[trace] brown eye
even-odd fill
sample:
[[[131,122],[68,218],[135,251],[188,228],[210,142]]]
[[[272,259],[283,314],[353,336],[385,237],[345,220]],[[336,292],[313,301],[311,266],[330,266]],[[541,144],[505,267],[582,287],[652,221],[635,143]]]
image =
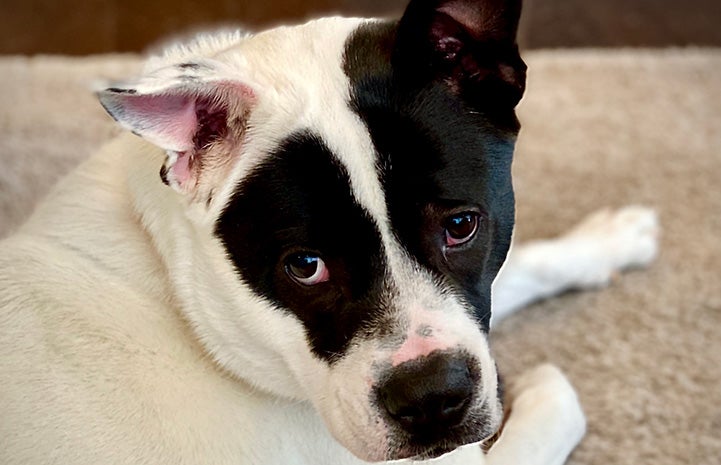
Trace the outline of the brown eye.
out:
[[[318,256],[312,253],[303,252],[293,255],[288,258],[285,266],[286,272],[292,279],[298,283],[306,286],[310,286],[327,281],[330,277],[329,272],[323,260]]]
[[[450,247],[459,245],[468,242],[475,234],[478,228],[479,216],[476,212],[463,212],[447,218],[444,225],[445,229],[445,244]]]

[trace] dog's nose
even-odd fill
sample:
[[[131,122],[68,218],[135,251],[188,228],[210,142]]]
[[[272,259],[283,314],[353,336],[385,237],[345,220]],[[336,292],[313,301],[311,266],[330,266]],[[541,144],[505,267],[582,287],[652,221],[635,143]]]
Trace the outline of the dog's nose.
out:
[[[474,390],[474,385],[466,358],[459,356],[450,356],[446,353],[433,353],[428,356],[406,362],[394,368],[393,374],[378,388],[378,396],[381,403],[391,417],[408,432],[415,435],[430,436],[442,435],[448,428],[461,424],[469,407]]]

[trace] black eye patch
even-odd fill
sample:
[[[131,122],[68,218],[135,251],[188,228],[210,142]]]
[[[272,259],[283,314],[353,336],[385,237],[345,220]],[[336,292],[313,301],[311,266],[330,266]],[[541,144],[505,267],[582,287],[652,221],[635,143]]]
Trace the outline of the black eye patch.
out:
[[[386,270],[380,235],[374,223],[352,195],[349,176],[320,138],[309,133],[300,133],[290,137],[258,167],[242,181],[216,225],[216,235],[222,240],[242,280],[257,293],[296,315],[305,327],[310,347],[318,357],[330,361],[342,356],[350,340],[366,325],[377,317]],[[329,279],[318,286],[301,286],[288,271],[288,258],[311,251],[322,259],[328,270]]]

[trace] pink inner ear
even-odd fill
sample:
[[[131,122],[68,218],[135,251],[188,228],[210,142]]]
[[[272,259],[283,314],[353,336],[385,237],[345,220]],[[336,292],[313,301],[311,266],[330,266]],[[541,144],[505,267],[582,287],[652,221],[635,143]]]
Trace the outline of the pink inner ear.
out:
[[[191,88],[180,86],[167,89],[164,93],[140,94],[137,89],[124,87],[107,89],[98,94],[101,102],[108,112],[126,128],[168,152],[170,164],[163,168],[173,175],[163,180],[169,183],[176,183],[184,189],[191,189],[195,186],[203,159],[214,143],[237,135],[229,132],[242,124],[239,118],[245,118],[255,102],[255,94],[252,88],[234,81],[213,81]],[[231,110],[235,126],[229,127],[228,122]],[[210,157],[213,162],[226,163],[218,157]],[[243,133],[239,130],[238,138]]]
[[[171,168],[176,181],[181,185],[186,185],[189,180],[191,176],[190,169],[190,156],[188,152],[180,152],[177,159],[175,163]]]
[[[133,130],[151,142],[167,150],[181,152],[193,149],[193,137],[197,128],[197,119],[195,109],[195,102],[193,98],[185,95],[163,94],[159,95],[132,95],[125,97],[122,119]]]

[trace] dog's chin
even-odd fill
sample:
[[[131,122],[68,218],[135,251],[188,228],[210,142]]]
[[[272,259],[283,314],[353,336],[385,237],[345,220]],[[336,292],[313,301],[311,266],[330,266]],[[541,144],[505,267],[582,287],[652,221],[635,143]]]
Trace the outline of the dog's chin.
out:
[[[370,463],[402,461],[403,462],[410,460],[415,461],[421,461],[435,459],[452,452],[458,448],[476,441],[466,442],[444,441],[429,445],[424,445],[416,443],[408,443],[396,445],[393,450],[382,452],[375,454],[368,450],[363,450],[361,455],[358,450],[349,449],[357,458]]]
[[[418,461],[422,461],[434,459],[439,458],[443,456],[456,450],[456,449],[462,445],[441,445],[410,456],[404,458],[409,460]]]
[[[390,461],[397,460],[406,460],[421,461],[435,459],[452,452],[461,447],[475,444],[482,448],[483,443],[496,436],[501,425],[499,424],[487,424],[479,428],[477,424],[474,432],[470,433],[466,430],[464,433],[460,433],[451,431],[449,435],[441,438],[407,438],[403,443],[396,446],[386,459]]]
[[[420,443],[414,442],[401,445],[385,459],[390,461],[397,460],[406,460],[421,461],[435,459],[450,453],[463,446],[482,442],[482,438],[468,438],[468,441],[443,440],[432,443]]]
[[[389,462],[400,461],[404,462],[409,461],[425,461],[439,458],[453,452],[459,448],[473,443],[462,444],[464,443],[443,443],[428,447],[410,445],[403,447],[394,453],[388,456],[383,460]]]
[[[483,425],[487,427],[476,428],[474,433],[468,433],[467,430],[463,433],[451,431],[449,435],[443,437],[431,438],[405,436],[401,439],[391,440],[389,449],[382,450],[367,447],[363,448],[354,447],[350,444],[343,444],[347,449],[358,458],[366,462],[374,463],[381,462],[408,461],[422,461],[436,459],[452,452],[461,447],[468,446],[475,444],[482,448],[484,443],[498,434],[499,425]]]

